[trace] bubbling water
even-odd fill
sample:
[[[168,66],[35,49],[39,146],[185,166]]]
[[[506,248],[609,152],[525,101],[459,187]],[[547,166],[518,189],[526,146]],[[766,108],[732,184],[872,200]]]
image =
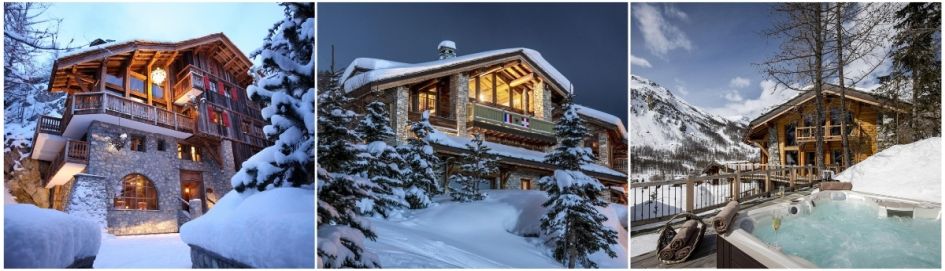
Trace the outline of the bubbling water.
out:
[[[820,267],[841,268],[941,268],[941,220],[936,220],[878,216],[879,209],[864,202],[823,200],[815,202],[816,206],[810,214],[802,215],[785,215],[780,220],[779,230],[774,230],[771,217],[758,221],[753,234],[766,243],[781,249],[784,253],[804,258]]]

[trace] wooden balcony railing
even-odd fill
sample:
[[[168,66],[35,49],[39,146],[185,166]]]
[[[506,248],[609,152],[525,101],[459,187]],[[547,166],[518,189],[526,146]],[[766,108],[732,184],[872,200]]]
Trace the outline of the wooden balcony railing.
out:
[[[79,93],[73,94],[71,107],[67,109],[66,116],[63,120],[71,119],[73,115],[94,114],[108,114],[120,117],[171,129],[184,132],[193,133],[195,121],[191,118],[178,113],[155,107],[112,94],[99,92],[91,93]]]
[[[62,119],[54,117],[48,116],[41,116],[38,122],[37,127],[37,132],[57,135],[61,135],[63,130],[62,123]]]
[[[480,122],[492,125],[530,133],[535,133],[550,136],[554,136],[554,123],[543,120],[537,118],[503,110],[494,108],[479,104],[473,103],[468,105],[467,112],[467,121],[472,122]]]
[[[51,164],[46,172],[42,177],[44,181],[43,185],[46,185],[66,163],[88,164],[89,154],[89,147],[88,142],[72,140],[67,140],[63,149]]]
[[[433,115],[432,112],[429,117],[429,121],[432,125],[449,128],[456,129],[456,120],[454,119]],[[408,114],[408,121],[419,121],[421,117],[422,112],[409,111]]]
[[[836,174],[843,169],[836,166],[827,166],[821,169],[811,166],[772,166],[761,164],[754,164],[747,168],[737,167],[733,173],[729,173],[701,176],[694,176],[668,181],[630,183],[631,227],[664,221],[681,212],[701,213],[722,207],[731,200],[743,201],[765,195],[773,196],[781,191],[793,191],[800,187],[811,186],[824,180],[824,170],[831,170]]]
[[[796,132],[797,142],[811,142],[816,141],[816,126],[810,126],[806,127],[797,127]],[[829,141],[840,140],[841,138],[840,130],[841,126],[839,125],[824,125],[824,140]]]

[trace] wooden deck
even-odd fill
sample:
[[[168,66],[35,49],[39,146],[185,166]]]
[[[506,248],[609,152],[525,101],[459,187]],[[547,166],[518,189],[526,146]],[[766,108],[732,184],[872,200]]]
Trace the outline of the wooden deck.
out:
[[[714,228],[710,224],[697,249],[686,262],[671,265],[663,264],[658,258],[656,251],[651,251],[631,258],[631,268],[656,268],[660,269],[669,268],[684,268],[688,269],[699,268],[717,268],[717,262],[716,245],[718,236]],[[811,194],[811,188],[798,191],[786,194],[783,198],[768,198],[751,201],[742,204],[743,206],[740,211],[760,208],[788,201]],[[702,218],[704,222],[709,223],[711,218],[715,213]],[[660,228],[656,228],[646,233],[658,232]]]

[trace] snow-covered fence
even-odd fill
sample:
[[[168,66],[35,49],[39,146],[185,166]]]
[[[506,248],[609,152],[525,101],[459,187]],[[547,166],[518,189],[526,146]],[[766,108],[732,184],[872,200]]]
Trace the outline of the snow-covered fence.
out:
[[[783,186],[787,192],[800,187],[810,186],[822,180],[822,171],[827,170],[839,170],[835,165],[821,169],[810,166],[774,166],[760,165],[748,169],[738,167],[731,173],[689,177],[670,181],[633,183],[630,185],[631,225],[642,225],[661,221],[683,212],[700,213],[712,210],[722,206],[732,199],[742,201],[777,192]]]

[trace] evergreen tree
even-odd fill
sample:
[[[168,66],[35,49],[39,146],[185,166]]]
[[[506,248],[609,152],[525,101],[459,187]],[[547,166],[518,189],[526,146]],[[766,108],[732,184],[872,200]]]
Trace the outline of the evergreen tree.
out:
[[[458,173],[450,176],[450,183],[452,187],[450,194],[454,201],[466,202],[485,199],[486,194],[479,190],[479,183],[485,177],[495,174],[498,170],[498,163],[496,158],[490,153],[491,149],[485,145],[481,135],[477,134],[471,143],[467,143],[466,146],[470,153],[463,155]]]
[[[589,259],[590,255],[602,249],[610,257],[616,257],[616,253],[609,246],[617,243],[617,232],[602,225],[608,219],[594,207],[606,207],[606,203],[601,198],[601,192],[605,187],[596,179],[586,175],[581,171],[581,165],[593,163],[594,157],[590,150],[581,144],[588,135],[588,131],[571,101],[573,97],[569,97],[564,106],[564,115],[556,122],[555,129],[558,145],[546,158],[545,162],[557,166],[553,176],[546,176],[539,179],[539,185],[550,197],[543,205],[549,211],[541,220],[541,228],[547,242],[553,244],[553,257],[571,269],[579,264],[586,268],[596,268],[597,264]]]
[[[318,199],[317,217],[318,239],[317,251],[319,268],[381,268],[377,255],[364,250],[364,239],[376,240],[376,234],[371,230],[368,222],[356,214],[355,210],[359,201],[370,196],[368,190],[361,188],[373,186],[366,180],[356,176],[341,174],[332,174],[320,167],[317,174]]]
[[[431,197],[442,192],[437,182],[440,162],[439,158],[435,154],[432,147],[428,141],[428,137],[436,131],[429,122],[429,111],[424,111],[421,115],[421,120],[412,124],[411,129],[415,137],[407,139],[407,144],[398,149],[408,166],[405,172],[404,184],[407,201],[411,209],[416,209],[425,208],[432,203]]]
[[[247,90],[251,100],[266,105],[262,110],[262,117],[270,124],[264,127],[265,135],[276,143],[249,158],[238,173],[231,180],[232,186],[240,193],[252,190],[263,191],[274,187],[289,186],[295,187],[309,186],[315,182],[314,142],[315,126],[314,114],[315,98],[314,57],[314,3],[283,3],[286,18],[275,24],[264,41],[262,47],[251,55],[261,57],[262,63],[251,70],[255,78],[254,83]]]
[[[407,206],[402,179],[405,162],[395,148],[386,143],[394,138],[394,133],[389,124],[389,116],[384,103],[375,101],[367,106],[365,115],[361,120],[356,130],[363,137],[366,144],[361,155],[365,159],[360,159],[355,170],[360,176],[369,179],[375,186],[370,190],[375,200],[371,210],[362,210],[367,214],[377,213],[386,218],[392,210]]]
[[[913,104],[910,125],[915,140],[941,135],[941,59],[940,55],[941,11],[941,2],[932,2],[930,3],[908,3],[895,13],[899,21],[895,26],[897,32],[893,39],[894,45],[892,54],[893,68],[892,78],[897,81],[908,82],[904,85],[911,85],[911,100]]]

